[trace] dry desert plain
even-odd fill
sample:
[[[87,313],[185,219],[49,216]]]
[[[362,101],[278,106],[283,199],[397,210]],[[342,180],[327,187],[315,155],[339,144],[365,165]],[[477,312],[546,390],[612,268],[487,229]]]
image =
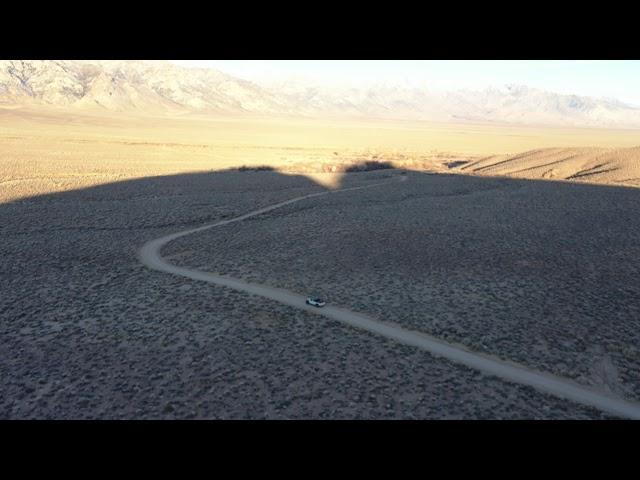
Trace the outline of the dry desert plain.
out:
[[[190,117],[167,119],[76,114],[52,110],[0,109],[0,282],[0,418],[611,418],[603,412],[515,384],[276,302],[148,269],[138,259],[139,248],[150,239],[234,216],[301,195],[387,180],[394,170],[345,173],[371,161],[408,170],[408,181],[305,200],[225,227],[183,237],[166,246],[162,254],[173,263],[303,292],[320,292],[329,302],[376,317],[631,400],[640,401],[640,285],[638,281],[640,191],[637,186],[638,132],[498,126],[244,118],[213,119]]]

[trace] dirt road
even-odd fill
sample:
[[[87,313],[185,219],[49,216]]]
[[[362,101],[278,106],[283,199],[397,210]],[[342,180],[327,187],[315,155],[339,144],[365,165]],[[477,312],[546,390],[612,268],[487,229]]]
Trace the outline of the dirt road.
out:
[[[200,227],[179,232],[150,241],[140,248],[139,257],[142,263],[152,269],[214,284],[256,295],[317,314],[369,332],[377,334],[404,344],[425,350],[432,354],[511,382],[530,386],[540,391],[597,408],[611,414],[627,418],[640,419],[640,404],[583,386],[572,381],[545,373],[541,373],[520,365],[497,358],[473,352],[461,346],[447,343],[423,333],[406,329],[342,308],[329,305],[323,308],[311,307],[305,303],[306,295],[264,285],[251,283],[226,276],[178,267],[167,262],[161,255],[162,247],[176,239],[190,234],[236,222],[274,210],[293,203],[319,196],[379,186],[389,182],[337,190],[332,190],[298,197],[247,213],[235,218]],[[407,177],[399,176],[389,181],[406,181]]]

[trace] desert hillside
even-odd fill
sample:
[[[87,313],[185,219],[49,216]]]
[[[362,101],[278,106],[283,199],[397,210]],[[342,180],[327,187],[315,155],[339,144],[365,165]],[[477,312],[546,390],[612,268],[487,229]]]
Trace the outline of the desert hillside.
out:
[[[457,166],[456,170],[465,173],[493,176],[507,176],[520,178],[586,181],[590,183],[611,184],[621,184],[629,186],[640,186],[640,146],[631,148],[549,148],[534,150],[515,155],[496,155],[487,157]]]
[[[168,62],[108,61],[0,61],[0,419],[577,419],[640,418],[640,281],[640,109],[613,101],[553,94],[523,87],[437,94],[428,89],[377,85],[353,89],[252,83],[213,70],[181,68]],[[326,299],[323,311],[311,306],[309,295]]]

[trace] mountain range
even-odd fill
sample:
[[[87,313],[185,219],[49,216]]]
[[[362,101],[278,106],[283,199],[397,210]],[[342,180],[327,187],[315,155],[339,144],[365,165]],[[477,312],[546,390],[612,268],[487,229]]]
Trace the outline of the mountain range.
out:
[[[48,105],[61,108],[110,111],[160,115],[195,114],[236,115],[341,116],[455,122],[469,122],[619,128],[640,128],[640,108],[615,100],[554,93],[520,85],[512,85],[481,90],[434,91],[426,87],[378,83],[360,87],[333,87],[296,81],[262,84],[240,79],[212,69],[187,68],[165,61],[37,61],[1,60],[0,65],[0,106]]]

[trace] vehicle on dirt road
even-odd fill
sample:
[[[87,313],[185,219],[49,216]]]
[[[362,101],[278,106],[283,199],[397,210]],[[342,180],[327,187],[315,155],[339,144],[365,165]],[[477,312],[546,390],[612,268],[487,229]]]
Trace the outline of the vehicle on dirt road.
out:
[[[318,297],[309,297],[305,300],[307,304],[312,306],[321,307],[325,306],[325,301]]]

